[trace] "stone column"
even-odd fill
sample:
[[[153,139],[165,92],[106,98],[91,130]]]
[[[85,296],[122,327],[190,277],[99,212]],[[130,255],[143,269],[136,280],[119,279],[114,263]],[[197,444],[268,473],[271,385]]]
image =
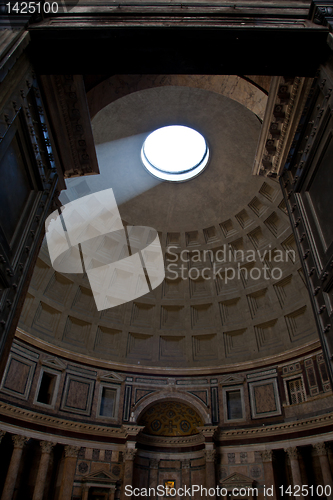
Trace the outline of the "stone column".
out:
[[[59,499],[64,500],[71,500],[72,496],[72,492],[74,479],[76,468],[77,457],[80,449],[80,447],[69,445],[65,445],[65,457],[62,477],[59,495]]]
[[[297,447],[290,447],[285,449],[285,451],[289,457],[292,475],[293,486],[298,486],[302,487],[301,470],[300,472],[299,457]],[[298,498],[299,500],[303,499],[303,497],[299,492],[299,496]]]
[[[13,453],[12,454],[9,467],[6,478],[1,500],[12,500],[20,464],[22,455],[23,449],[28,440],[29,439],[21,435],[13,435],[12,438],[14,445]]]
[[[211,488],[217,489],[216,488],[215,467],[215,463],[216,451],[213,449],[206,449],[205,451],[206,465],[206,486],[207,490]],[[217,495],[208,495],[208,499],[215,500],[216,496]]]
[[[88,500],[89,492],[89,486],[85,485],[83,485],[82,490],[82,500]]]
[[[313,445],[313,454],[319,458],[321,469],[323,480],[323,486],[330,485],[333,493],[333,484],[332,473],[331,471],[327,453],[327,450],[324,442]],[[333,498],[333,494],[329,495],[331,496],[327,496],[328,500]]]
[[[188,489],[191,485],[190,470],[190,460],[188,459],[186,459],[182,461],[182,487],[188,487]],[[189,498],[188,495],[184,495],[184,498]]]
[[[205,447],[206,469],[206,488],[208,489],[212,488],[216,489],[217,484],[216,480],[215,469],[215,461],[216,453],[214,445],[214,437],[218,429],[218,426],[205,426],[203,427],[198,427],[199,432],[201,433],[204,438],[205,442]],[[208,496],[211,500],[215,500],[216,495]]]
[[[158,474],[159,460],[155,459],[151,459],[150,461],[150,465],[149,470],[150,468],[149,479],[149,488],[153,488],[156,490],[158,482]],[[157,495],[150,495],[150,498],[153,500],[157,498]]]
[[[130,500],[131,496],[125,496],[125,487],[128,486],[132,486],[133,482],[133,474],[134,460],[137,450],[134,448],[129,448],[125,450],[124,455],[124,478],[121,499],[124,500]]]
[[[116,485],[114,484],[112,484],[110,488],[109,494],[108,496],[108,500],[114,500],[115,496]]]
[[[44,492],[46,480],[50,459],[50,455],[53,448],[56,444],[52,442],[46,441],[41,441],[40,444],[42,451],[38,470],[33,496],[33,500],[42,500]]]
[[[265,483],[266,488],[274,487],[273,488],[273,496],[268,497],[273,500],[276,500],[276,490],[274,477],[273,460],[273,451],[271,450],[265,450],[261,453],[262,457],[264,471]]]

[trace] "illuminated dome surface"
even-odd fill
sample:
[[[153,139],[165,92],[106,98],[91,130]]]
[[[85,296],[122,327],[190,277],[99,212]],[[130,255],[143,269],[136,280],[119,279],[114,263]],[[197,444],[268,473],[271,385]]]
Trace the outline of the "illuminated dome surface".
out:
[[[147,170],[156,177],[165,180],[176,182],[188,180],[198,175],[204,169],[207,164],[209,156],[209,150],[205,139],[200,133],[193,129],[188,127],[177,125],[173,125],[160,128],[151,133],[146,139],[141,150],[141,155],[142,161]]]

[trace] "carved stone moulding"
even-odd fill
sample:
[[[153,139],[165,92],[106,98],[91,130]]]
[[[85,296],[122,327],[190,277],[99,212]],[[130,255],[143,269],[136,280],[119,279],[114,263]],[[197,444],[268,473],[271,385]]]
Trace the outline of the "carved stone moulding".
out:
[[[137,442],[143,445],[155,446],[160,447],[170,447],[189,446],[196,446],[204,444],[204,439],[202,435],[198,434],[190,436],[175,436],[177,437],[172,436],[168,437],[164,436],[152,436],[145,434],[141,433],[138,437]]]
[[[291,147],[294,135],[295,135],[306,99],[310,90],[313,79],[302,77],[278,77],[276,76],[272,78],[266,110],[259,139],[253,170],[253,174],[269,177],[277,177],[281,175]]]
[[[94,142],[92,134],[90,117],[87,102],[83,79],[81,75],[57,75],[53,76],[41,76],[41,85],[46,96],[46,101],[49,107],[49,114],[53,127],[54,139],[59,146],[58,150],[59,158],[61,164],[64,177],[80,176],[99,172]]]

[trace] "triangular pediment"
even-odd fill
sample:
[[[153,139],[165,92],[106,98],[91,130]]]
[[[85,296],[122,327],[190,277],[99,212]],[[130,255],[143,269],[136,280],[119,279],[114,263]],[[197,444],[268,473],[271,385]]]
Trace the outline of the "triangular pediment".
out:
[[[116,382],[123,382],[124,380],[124,376],[123,378],[120,374],[113,372],[108,372],[103,375],[102,375],[98,378],[103,381]]]
[[[222,385],[241,384],[244,382],[244,377],[243,377],[239,375],[227,375],[223,377],[222,377],[220,382],[221,382]]]
[[[221,483],[224,487],[228,487],[228,485],[233,486],[236,484],[238,485],[247,486],[252,486],[254,481],[253,479],[240,473],[235,472],[225,478],[221,481]]]
[[[42,361],[42,365],[45,366],[52,368],[56,370],[64,371],[66,368],[66,364],[62,361],[56,357],[52,356],[51,356],[49,357],[48,357]]]
[[[82,479],[86,482],[92,481],[96,482],[101,481],[99,482],[106,483],[115,482],[119,479],[110,472],[104,470],[104,469],[100,469],[84,476]]]

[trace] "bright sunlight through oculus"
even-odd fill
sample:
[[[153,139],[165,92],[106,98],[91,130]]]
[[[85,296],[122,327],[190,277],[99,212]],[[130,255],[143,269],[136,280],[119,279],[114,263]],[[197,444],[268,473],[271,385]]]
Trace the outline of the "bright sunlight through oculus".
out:
[[[151,133],[146,139],[142,147],[141,154],[141,158],[144,165],[151,174],[160,179],[170,181],[183,181],[188,180],[196,176],[204,169],[207,164],[209,156],[209,152],[207,144],[204,138],[200,133],[193,129],[185,126],[174,125],[160,128]]]

